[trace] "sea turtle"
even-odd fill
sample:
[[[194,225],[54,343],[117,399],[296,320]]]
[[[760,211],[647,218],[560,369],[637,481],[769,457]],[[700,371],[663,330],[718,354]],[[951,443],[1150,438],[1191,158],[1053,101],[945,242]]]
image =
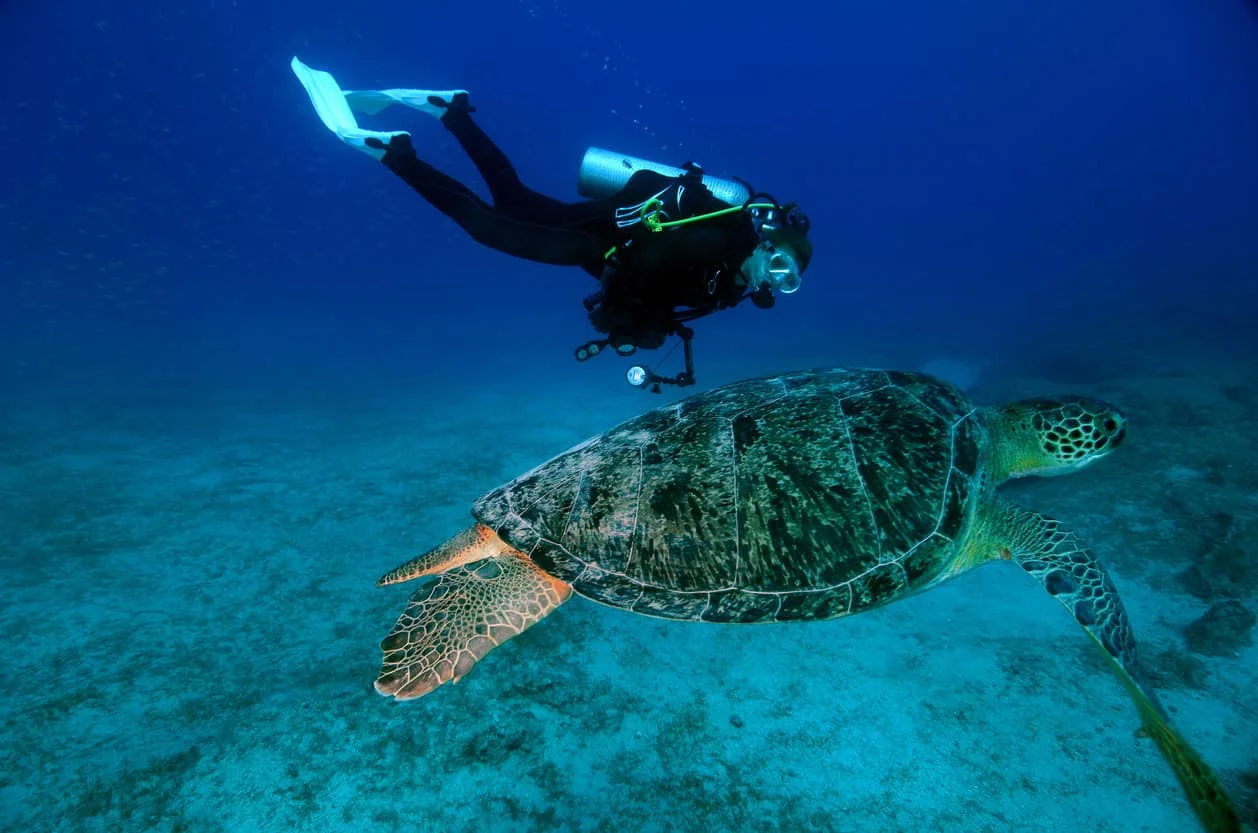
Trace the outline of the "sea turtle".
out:
[[[1237,819],[1211,770],[1173,728],[1140,669],[1128,616],[1105,569],[1075,534],[1054,520],[1004,500],[994,486],[1012,477],[1074,471],[1112,452],[1127,436],[1127,420],[1115,406],[1083,397],[1024,400],[996,407],[977,407],[956,388],[929,375],[895,370],[839,369],[799,372],[732,383],[649,411],[575,447],[479,498],[471,509],[476,523],[442,545],[382,576],[379,586],[436,575],[417,591],[385,640],[377,691],[400,700],[418,697],[465,674],[490,651],[537,622],[576,594],[627,611],[666,619],[728,623],[780,623],[843,617],[905,598],[989,561],[1011,561],[1063,604],[1107,656],[1138,708],[1142,722],[1174,769],[1205,828],[1212,831],[1239,830]]]

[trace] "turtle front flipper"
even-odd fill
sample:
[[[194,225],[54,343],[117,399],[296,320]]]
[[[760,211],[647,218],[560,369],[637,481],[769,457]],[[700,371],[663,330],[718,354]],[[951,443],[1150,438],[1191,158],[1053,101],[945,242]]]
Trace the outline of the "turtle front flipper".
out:
[[[381,643],[384,661],[374,687],[381,694],[403,700],[421,697],[447,682],[456,682],[489,652],[536,623],[569,598],[571,587],[539,569],[527,556],[505,544],[489,529],[478,524],[436,549],[381,577],[380,585],[436,574],[436,579],[415,592],[389,635]]]
[[[1215,774],[1194,749],[1177,733],[1140,667],[1129,619],[1110,576],[1079,538],[1055,520],[997,499],[982,521],[988,538],[1001,552],[1039,582],[1052,597],[1065,606],[1106,655],[1139,711],[1144,727],[1174,771],[1203,828],[1211,833],[1240,833],[1239,818]]]

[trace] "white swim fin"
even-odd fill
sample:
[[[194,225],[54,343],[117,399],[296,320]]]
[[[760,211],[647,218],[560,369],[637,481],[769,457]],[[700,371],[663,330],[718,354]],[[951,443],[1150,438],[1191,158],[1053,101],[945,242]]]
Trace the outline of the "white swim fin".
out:
[[[366,139],[375,138],[387,145],[393,137],[407,131],[372,131],[359,128],[344,92],[330,73],[312,69],[295,57],[291,61],[291,68],[305,89],[318,115],[327,128],[347,144],[379,160],[384,157],[385,150],[366,145]]]
[[[458,94],[467,95],[467,90],[446,90],[388,89],[382,90],[344,91],[344,98],[352,109],[368,114],[374,115],[395,104],[410,107],[440,119],[446,108],[438,104],[433,103],[428,99],[436,98],[448,103]]]

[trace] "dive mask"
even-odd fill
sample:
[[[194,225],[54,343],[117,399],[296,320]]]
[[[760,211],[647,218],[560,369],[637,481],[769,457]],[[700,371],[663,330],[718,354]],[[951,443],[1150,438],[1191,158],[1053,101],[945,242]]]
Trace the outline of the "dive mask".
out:
[[[791,294],[797,291],[802,283],[797,259],[788,251],[778,249],[771,243],[765,240],[760,243],[744,265],[743,274],[752,293],[766,290],[776,293]]]
[[[797,260],[787,252],[780,250],[770,244],[766,248],[767,257],[764,262],[761,278],[761,284],[783,294],[792,294],[800,288],[802,280]]]
[[[755,206],[749,210],[752,227],[760,238],[762,245],[768,245],[779,252],[786,248],[792,254],[796,269],[796,290],[800,274],[807,270],[812,254],[812,245],[808,237],[810,221],[806,213],[793,203],[782,206],[768,195],[758,195],[750,200]]]

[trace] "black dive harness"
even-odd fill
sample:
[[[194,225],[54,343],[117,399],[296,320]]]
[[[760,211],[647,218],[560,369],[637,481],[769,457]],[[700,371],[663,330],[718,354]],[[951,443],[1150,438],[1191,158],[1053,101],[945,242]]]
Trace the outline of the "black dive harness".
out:
[[[633,386],[659,394],[663,385],[683,387],[695,384],[692,344],[694,332],[686,323],[721,309],[729,308],[750,297],[759,308],[770,308],[775,300],[771,290],[748,289],[736,297],[720,300],[700,308],[692,308],[674,315],[664,331],[666,336],[676,335],[680,338],[683,349],[685,369],[673,376],[665,376],[642,364],[631,366],[626,373],[626,381]],[[663,203],[658,197],[646,201],[639,212],[642,226],[654,232],[743,211],[750,213],[759,230],[759,212],[783,210],[781,205],[769,195],[756,191],[748,183],[738,180],[752,195],[744,204],[674,221],[661,221],[660,216]],[[631,344],[614,345],[611,338],[590,340],[574,349],[576,361],[583,362],[610,350],[622,356],[632,356],[638,348]],[[682,183],[692,180],[702,181],[702,168],[691,161],[682,166],[687,173],[677,179]],[[592,311],[604,299],[604,292],[600,290],[583,299],[587,312]],[[615,270],[619,246],[612,246],[603,255],[607,270]],[[712,268],[707,278],[710,291],[714,291],[720,273],[729,268],[726,264]],[[671,353],[671,349],[660,362],[666,360]]]

